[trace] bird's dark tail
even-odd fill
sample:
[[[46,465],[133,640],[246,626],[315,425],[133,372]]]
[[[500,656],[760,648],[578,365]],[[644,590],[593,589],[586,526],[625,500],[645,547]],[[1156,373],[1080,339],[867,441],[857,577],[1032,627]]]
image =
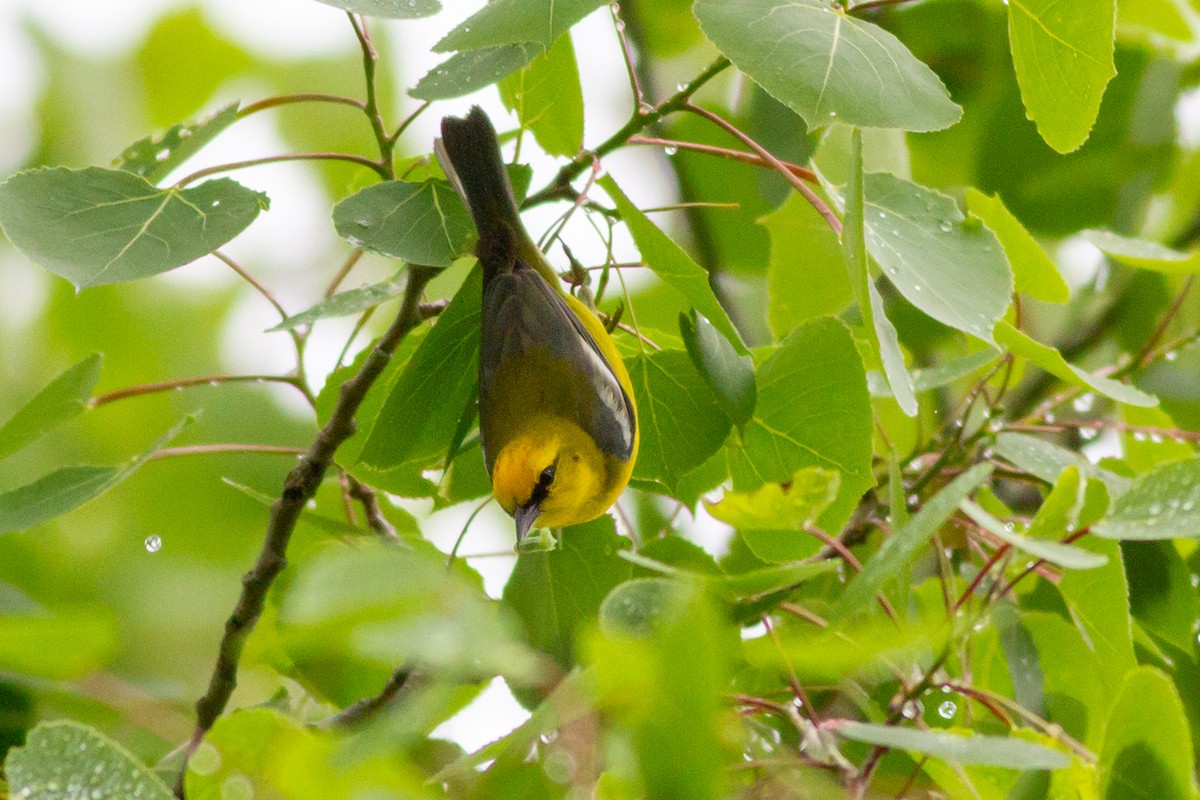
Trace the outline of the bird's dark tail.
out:
[[[511,268],[526,245],[533,246],[522,224],[509,179],[503,162],[495,129],[487,116],[477,105],[464,118],[446,117],[441,122],[442,144],[475,223],[479,235],[477,255],[484,267],[486,277]]]

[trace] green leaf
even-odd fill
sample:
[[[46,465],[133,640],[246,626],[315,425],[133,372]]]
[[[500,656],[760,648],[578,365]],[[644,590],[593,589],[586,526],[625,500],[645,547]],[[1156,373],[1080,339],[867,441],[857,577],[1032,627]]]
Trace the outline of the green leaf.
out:
[[[375,469],[384,469],[415,461],[431,463],[446,452],[458,423],[461,412],[476,391],[479,319],[482,290],[482,272],[477,266],[421,342],[392,387],[365,437],[360,457],[362,462]]]
[[[1050,493],[1039,508],[1027,531],[1029,537],[1037,539],[1057,539],[1076,531],[1087,500],[1087,481],[1077,466],[1068,466],[1061,472]]]
[[[1086,141],[1098,115],[1105,88],[1116,72],[1113,60],[1116,0],[1081,0],[1067,8],[1052,0],[1010,0],[1008,7],[1009,38],[1016,74],[1027,116],[1035,122],[1043,140],[1060,153],[1070,153]]]
[[[233,102],[223,107],[216,112],[199,120],[174,125],[160,136],[149,136],[139,140],[125,149],[117,161],[117,166],[153,182],[157,182],[183,163],[236,121],[238,117],[238,102]]]
[[[567,36],[558,39],[547,52],[534,58],[527,66],[501,81],[498,87],[505,106],[516,112],[522,127],[530,130],[543,150],[550,155],[573,156],[582,148],[584,128],[584,108],[577,61],[571,38]]]
[[[730,747],[729,726],[735,724],[729,716],[725,695],[729,690],[731,643],[723,616],[700,590],[676,582],[654,620],[639,638],[615,631],[608,637],[597,634],[588,638],[584,650],[593,677],[598,705],[616,735],[624,734],[637,764],[628,764],[640,774],[646,798],[671,798],[675,800],[705,800],[723,796],[725,766],[735,758]],[[655,579],[647,579],[640,585],[662,587]]]
[[[62,800],[69,797],[134,798],[141,800],[173,800],[174,796],[165,784],[123,747],[94,730],[74,722],[59,721],[40,724],[30,732],[24,746],[11,751],[4,765],[11,797],[27,800]]]
[[[914,389],[919,392],[942,387],[968,375],[996,360],[1001,354],[996,350],[985,349],[974,353],[949,360],[928,368],[913,371]]]
[[[595,622],[600,604],[613,588],[630,577],[633,567],[618,555],[629,548],[630,541],[616,534],[613,519],[606,515],[588,523],[563,530],[560,549],[537,552],[521,552],[503,593],[502,602],[523,622],[529,644],[552,657],[565,668],[574,664],[577,636],[584,627]]]
[[[686,587],[678,581],[666,578],[650,577],[627,580],[616,586],[604,599],[599,608],[598,619],[600,630],[609,636],[624,635],[639,637],[649,636],[678,612],[678,605],[681,599],[686,597]]]
[[[1013,698],[1030,712],[1045,717],[1045,676],[1041,667],[1039,650],[1028,627],[1013,603],[1001,601],[992,606],[991,616],[1006,662],[1013,689]]]
[[[386,754],[365,752],[364,743],[379,735],[365,725],[358,742],[298,721],[271,707],[243,708],[219,718],[190,759],[184,779],[187,800],[249,800],[256,797],[283,800],[307,800],[311,798],[347,799],[359,796],[431,800],[435,795],[422,785],[423,779],[398,747],[388,747]],[[402,707],[405,712],[413,711],[411,705]],[[418,696],[418,702],[428,696]]]
[[[1153,242],[1125,237],[1103,230],[1088,230],[1083,232],[1083,237],[1090,243],[1117,262],[1130,267],[1169,274],[1200,274],[1200,250],[1184,253]]]
[[[1002,321],[995,326],[996,342],[1014,354],[1024,358],[1053,375],[1069,383],[1091,389],[1119,402],[1137,406],[1156,406],[1158,399],[1135,388],[1103,376],[1090,373],[1067,362],[1055,348],[1036,341],[1006,321]]]
[[[389,181],[371,185],[334,205],[333,218],[337,234],[355,246],[414,264],[438,267],[447,267],[458,257],[467,253],[474,231],[470,217],[458,193],[445,181],[427,180],[420,183]]]
[[[735,527],[754,554],[767,563],[784,563],[805,558],[814,552],[820,541],[805,532],[836,499],[840,482],[840,473],[816,467],[807,467],[795,472],[786,483],[768,483],[750,492],[726,492],[719,502],[704,501],[711,516]]]
[[[98,379],[103,358],[101,354],[95,353],[76,364],[57,377],[8,419],[0,428],[0,460],[8,457],[58,425],[86,410],[92,392]]]
[[[864,491],[875,483],[871,470],[872,435],[871,408],[863,366],[848,329],[840,321],[822,317],[797,327],[759,367],[756,374],[759,395],[755,413],[743,432],[740,443],[730,447],[730,468],[735,491],[748,491],[769,482],[781,483],[791,478],[798,470],[809,466],[835,470],[842,476],[837,500],[822,514],[818,524],[827,531],[839,531]]]
[[[808,524],[812,524],[836,497],[840,478],[838,472],[814,467],[807,467],[798,471],[784,484],[768,483],[750,492],[726,491],[719,501],[704,501],[705,507],[713,517],[741,530],[781,529],[802,532]]]
[[[336,535],[367,535],[372,533],[369,529],[353,525],[345,521],[316,513],[307,508],[300,513],[300,520],[320,529]],[[258,491],[251,487],[237,482],[226,477],[222,477],[222,482],[268,508],[274,505],[278,498]]]
[[[1064,768],[1070,765],[1072,759],[1066,754],[1019,738],[959,734],[939,731],[932,731],[847,721],[837,726],[836,731],[845,738],[870,744],[907,750],[961,764],[989,765],[1024,770],[1048,770]]]
[[[872,342],[877,353],[892,394],[900,408],[908,416],[915,416],[918,408],[911,377],[907,370],[895,327],[887,317],[882,298],[870,276],[865,244],[863,178],[862,132],[856,127],[851,133],[850,164],[846,193],[842,237],[844,258],[866,328],[874,334]]]
[[[524,682],[536,673],[536,658],[519,640],[513,619],[461,575],[448,570],[442,553],[408,550],[380,541],[359,541],[353,549],[331,544],[305,561],[287,588],[278,610],[289,655],[298,660],[355,657],[370,665],[414,664],[452,678],[473,681],[499,674]]]
[[[80,677],[108,664],[116,653],[118,644],[116,622],[110,612],[77,608],[62,611],[51,616],[0,614],[0,670],[58,680]]]
[[[712,390],[725,413],[740,428],[751,418],[757,399],[757,388],[755,383],[753,358],[748,354],[739,356],[725,337],[718,332],[708,320],[693,309],[688,314],[680,313],[679,318],[680,332],[689,356],[708,386]]]
[[[307,325],[324,318],[352,315],[378,305],[402,292],[406,284],[406,272],[402,271],[387,280],[339,293],[299,313],[286,318],[276,325],[265,330],[269,332],[292,330],[303,325]]]
[[[1079,454],[1027,434],[1005,431],[996,436],[995,453],[1025,471],[1053,485],[1065,469],[1075,466],[1090,478],[1095,478],[1103,482],[1111,496],[1117,497],[1129,488],[1129,480],[1110,471],[1096,466]]]
[[[1109,714],[1099,759],[1100,797],[1153,798],[1157,800],[1184,800],[1195,796],[1191,735],[1179,694],[1169,678],[1153,667],[1144,666],[1131,671],[1121,686]]]
[[[518,43],[536,43],[543,50],[549,50],[556,39],[589,13],[604,5],[604,0],[494,0],[452,30],[432,47],[435,52],[472,51]]]
[[[77,170],[58,167],[18,173],[0,185],[0,225],[12,243],[31,260],[55,274],[70,280],[78,289],[148,277],[187,264],[230,241],[252,223],[260,211],[268,208],[267,195],[247,189],[229,178],[216,179],[188,189],[158,189],[147,180],[130,172],[93,167]]]
[[[512,44],[456,54],[432,69],[408,92],[415,99],[430,101],[458,97],[488,87],[531,62],[541,51],[535,44]]]
[[[950,197],[886,173],[868,173],[864,180],[866,241],[869,252],[891,282],[910,303],[938,321],[991,343],[992,329],[1006,311],[1013,288],[1013,277],[1003,250],[991,230],[966,219]]]
[[[1200,538],[1200,459],[1193,458],[1165,464],[1137,477],[1126,492],[1116,499],[1107,516],[1092,528],[1093,532],[1105,538],[1143,540],[1166,539],[1181,537]]]
[[[1132,639],[1130,606],[1123,558],[1118,543],[1088,536],[1078,541],[1078,546],[1107,557],[1109,562],[1100,568],[1083,571],[1066,571],[1059,582],[1058,589],[1066,605],[1069,618],[1083,637],[1089,649],[1099,656],[1099,676],[1109,693],[1114,693],[1125,674],[1136,665]]]
[[[889,677],[888,665],[906,662],[919,654],[937,651],[948,635],[948,627],[927,619],[911,625],[902,618],[898,623],[886,618],[869,617],[853,625],[836,625],[816,631],[809,625],[777,625],[778,642],[772,637],[762,637],[745,641],[743,647],[748,662],[755,667],[779,670],[781,676],[794,674],[804,684],[838,683],[856,676],[877,680]]]
[[[660,482],[672,492],[682,476],[717,452],[728,434],[731,424],[708,385],[693,365],[686,352],[679,350],[660,350],[626,359],[637,405],[640,442],[637,462],[633,473],[635,478]]]
[[[48,474],[32,483],[0,494],[0,533],[26,530],[70,511],[94,499],[128,477],[179,433],[193,419],[189,417],[175,425],[143,452],[125,465],[108,467],[98,466],[65,467]]]
[[[317,0],[319,2],[355,13],[382,18],[399,19],[411,19],[431,16],[441,11],[441,4],[436,0]]]
[[[728,339],[739,355],[746,355],[748,351],[735,327],[711,289],[708,273],[693,261],[690,256],[634,206],[610,176],[606,175],[597,182],[613,200],[622,219],[628,228],[647,266],[663,281],[677,290]]]
[[[799,324],[820,316],[837,316],[852,302],[854,295],[850,284],[837,235],[822,216],[798,193],[791,193],[783,205],[760,220],[770,236],[770,257],[767,276],[769,296],[767,311],[771,329],[777,338],[783,338]]]
[[[1028,537],[1010,530],[1001,522],[982,508],[968,500],[963,500],[960,504],[961,510],[975,522],[993,535],[1017,549],[1051,563],[1070,569],[1090,569],[1100,567],[1106,564],[1108,560],[1103,554],[1092,553],[1077,547]]]
[[[865,127],[928,131],[945,129],[959,120],[963,110],[951,100],[942,82],[893,35],[871,23],[852,17],[820,0],[799,0],[782,6],[772,0],[697,0],[693,8],[705,34],[731,61],[771,94],[800,115],[811,130],[836,122]]]
[[[1007,208],[998,196],[989,196],[974,188],[968,188],[966,195],[966,204],[971,214],[984,222],[996,235],[1004,249],[1013,272],[1015,289],[1045,302],[1064,303],[1070,299],[1070,289],[1059,272],[1055,263]]]
[[[992,467],[987,464],[978,464],[957,478],[926,502],[907,524],[893,533],[864,565],[862,570],[853,577],[832,610],[831,621],[844,619],[866,607],[879,592],[889,577],[901,574],[912,561],[920,548],[924,546],[969,495],[990,478]]]
[[[1200,595],[1191,584],[1191,569],[1181,556],[1176,544],[1170,541],[1128,541],[1121,544],[1129,588],[1130,607],[1135,620],[1156,636],[1185,652],[1189,651],[1196,640],[1195,622],[1200,616]]]

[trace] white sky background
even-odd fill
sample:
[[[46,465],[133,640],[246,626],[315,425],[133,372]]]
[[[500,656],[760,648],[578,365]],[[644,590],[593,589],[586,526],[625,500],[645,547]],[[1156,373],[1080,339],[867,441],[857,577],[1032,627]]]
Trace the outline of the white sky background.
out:
[[[25,29],[31,22],[64,48],[85,57],[115,57],[134,50],[162,14],[191,5],[200,5],[213,28],[251,52],[282,60],[357,51],[357,44],[342,11],[311,0],[201,0],[0,0],[0,179],[24,164],[38,139],[36,106],[47,71]],[[291,314],[310,306],[349,249],[335,237],[322,187],[307,164],[290,163],[239,170],[234,178],[271,196],[272,209],[225,249],[274,290]],[[585,144],[595,145],[624,123],[633,104],[610,15],[605,6],[572,29],[585,97]],[[225,323],[221,344],[224,369],[231,373],[286,372],[294,355],[286,335],[261,333],[279,320],[271,308],[255,293],[247,289]],[[19,367],[21,334],[37,335],[30,329],[45,302],[52,277],[7,248],[0,252],[0,331],[0,340],[0,363]],[[398,86],[407,87],[446,57],[429,51],[429,45],[484,4],[482,0],[443,0],[444,11],[432,19],[374,22],[373,37],[388,40]],[[527,717],[499,678],[475,702],[438,732],[473,750],[510,730]],[[607,158],[604,165],[640,206],[660,206],[676,200],[674,182],[661,155],[648,148],[630,148]],[[269,112],[252,116],[213,142],[184,168],[187,172],[210,165],[287,151]],[[464,113],[471,104],[481,104],[502,130],[515,124],[492,87],[469,96],[436,103],[405,134],[402,150],[429,151],[442,115]],[[215,259],[207,258],[152,279],[191,293],[222,290],[239,280]],[[461,550],[464,554],[511,551],[513,523],[493,505],[479,516]],[[353,324],[353,318],[323,321],[309,344],[305,367],[313,377],[327,374]],[[466,504],[426,517],[425,531],[438,546],[448,551],[475,505]],[[578,218],[563,235],[584,263],[601,263],[605,254],[591,227]],[[473,559],[490,595],[499,596],[515,559],[502,556]],[[701,512],[702,519],[687,527],[709,549],[722,550],[729,530]],[[222,87],[204,113],[230,100],[254,101],[267,93],[263,87],[241,84]],[[560,164],[525,146],[521,159],[533,161],[535,186],[544,185]],[[562,209],[546,205],[525,215],[535,237],[552,223]],[[289,412],[305,415],[312,413],[284,386],[275,397]],[[627,237],[618,242],[618,258],[635,261],[637,255]],[[406,97],[397,105],[405,114],[418,104]],[[405,504],[417,513],[427,512],[429,503]],[[565,267],[560,249],[550,259]],[[352,274],[347,289],[362,282]],[[95,155],[101,164],[113,153]]]

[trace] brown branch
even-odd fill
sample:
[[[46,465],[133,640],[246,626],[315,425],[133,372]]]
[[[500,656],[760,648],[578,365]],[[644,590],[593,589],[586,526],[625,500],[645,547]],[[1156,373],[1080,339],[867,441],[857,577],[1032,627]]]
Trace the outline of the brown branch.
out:
[[[377,695],[357,701],[343,710],[319,721],[313,726],[324,729],[350,727],[369,719],[392,703],[399,697],[408,694],[417,677],[412,669],[402,668],[395,671],[382,689]]]
[[[348,494],[362,505],[368,526],[373,530],[383,539],[391,541],[398,541],[399,537],[394,527],[383,513],[374,490],[361,482],[348,473],[344,473],[348,483]]]
[[[130,386],[93,397],[88,402],[88,408],[96,408],[117,401],[133,397],[203,385],[215,385],[227,383],[281,383],[293,386],[302,391],[304,390],[295,376],[261,375],[229,375],[217,374]]]
[[[179,189],[201,178],[211,175],[260,165],[295,161],[316,160],[341,161],[356,164],[373,170],[386,181],[390,176],[383,164],[356,154],[333,152],[311,152],[309,153],[295,153],[275,155],[216,165],[198,170],[184,177],[175,184],[175,188]]]
[[[632,136],[627,144],[657,146],[705,154],[769,169],[774,169],[773,165],[758,154],[692,142],[640,136]],[[789,172],[797,177],[814,184],[818,183],[815,173],[807,168],[790,162],[779,161]]]
[[[721,56],[694,79],[665,101],[652,109],[638,108],[624,126],[594,149],[583,151],[562,168],[545,188],[528,196],[521,207],[528,208],[551,200],[564,198],[575,199],[570,183],[592,166],[594,160],[599,159],[626,144],[630,137],[657,123],[668,114],[681,110],[689,103],[691,96],[715,76],[730,66],[729,60]]]
[[[239,119],[264,110],[290,104],[310,102],[319,102],[352,106],[362,110],[365,105],[360,101],[353,98],[338,95],[315,93],[299,93],[265,98],[240,108],[236,114]]]
[[[832,230],[840,236],[842,229],[841,221],[821,198],[782,162],[757,142],[734,125],[718,115],[699,106],[688,102],[683,105],[684,110],[705,118],[732,135],[754,151],[768,164],[773,168],[817,210],[830,226]]]
[[[295,456],[304,454],[305,450],[301,448],[243,443],[212,443],[159,449],[150,456],[148,460],[158,460],[173,457],[222,453],[252,453]]]
[[[408,282],[401,307],[394,321],[377,343],[357,374],[342,385],[332,414],[311,445],[285,479],[281,495],[272,507],[261,550],[254,566],[243,578],[243,589],[233,612],[227,621],[208,689],[196,704],[197,722],[186,751],[188,757],[198,747],[207,732],[225,709],[236,685],[238,666],[244,645],[262,612],[267,594],[276,577],[286,565],[286,551],[293,531],[307,501],[315,495],[338,447],[356,431],[355,415],[368,391],[383,371],[403,338],[420,320],[419,306],[423,289],[437,271],[426,267],[410,266]],[[186,760],[175,787],[181,796]]]

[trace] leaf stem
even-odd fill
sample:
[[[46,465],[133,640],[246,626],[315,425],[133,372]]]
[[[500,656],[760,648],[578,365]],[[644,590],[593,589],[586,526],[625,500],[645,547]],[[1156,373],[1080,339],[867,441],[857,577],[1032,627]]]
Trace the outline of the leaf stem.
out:
[[[319,102],[352,106],[361,110],[365,106],[362,102],[354,98],[337,95],[316,93],[299,93],[269,97],[249,104],[239,109],[236,115],[239,120],[253,114],[265,110],[291,104],[313,102]]]
[[[213,443],[160,449],[150,456],[149,461],[182,456],[215,454],[220,453],[253,453],[279,455],[301,455],[306,451],[302,448],[242,443]]]
[[[338,287],[365,253],[362,248],[354,248],[339,269],[325,289],[324,296],[327,299],[333,296],[336,292]]]
[[[631,136],[627,143],[633,145],[649,145],[688,151],[717,156],[722,158],[765,168],[773,168],[772,164],[756,153],[750,153],[717,146],[685,141],[641,136]],[[818,183],[815,173],[808,168],[789,162],[779,161],[790,173],[810,183]]]
[[[287,384],[295,387],[303,392],[304,388],[298,378],[294,376],[264,375],[238,375],[216,374],[129,386],[94,397],[88,402],[88,408],[96,408],[116,401],[133,397],[203,385],[214,385],[228,383],[241,383],[245,382],[260,383],[274,382]]]
[[[175,184],[175,188],[179,189],[201,178],[220,173],[267,164],[295,161],[316,160],[344,161],[371,169],[385,179],[391,177],[384,165],[361,155],[336,152],[307,152],[275,155],[216,165],[198,170],[182,178]]]
[[[366,100],[363,109],[370,123],[380,152],[379,173],[384,180],[393,180],[395,176],[393,155],[396,139],[388,134],[379,108],[376,76],[379,57],[370,38],[365,18],[356,16],[350,12],[346,12],[362,51],[363,70],[366,87]],[[396,136],[404,129],[402,125]],[[411,122],[412,117],[405,122]]]

